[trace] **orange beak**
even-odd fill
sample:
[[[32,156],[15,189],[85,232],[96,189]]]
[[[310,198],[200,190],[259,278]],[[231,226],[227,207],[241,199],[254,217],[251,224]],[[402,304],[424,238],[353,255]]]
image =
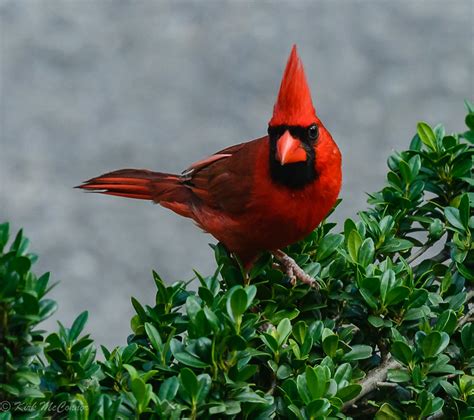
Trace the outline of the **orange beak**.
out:
[[[277,158],[279,162],[283,165],[290,163],[303,162],[307,160],[306,152],[303,148],[299,140],[292,137],[287,129],[284,134],[278,139],[277,146]]]

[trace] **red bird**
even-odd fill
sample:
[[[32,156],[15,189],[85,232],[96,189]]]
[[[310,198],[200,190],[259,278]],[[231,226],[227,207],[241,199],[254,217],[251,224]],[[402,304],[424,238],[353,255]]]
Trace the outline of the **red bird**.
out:
[[[330,134],[316,115],[303,67],[295,46],[293,46],[283,77],[271,120],[268,126],[268,135],[251,141],[231,146],[193,164],[179,175],[156,172],[140,169],[124,169],[111,172],[89,180],[77,188],[112,195],[153,201],[185,217],[193,219],[199,227],[211,234],[230,251],[239,257],[245,267],[249,268],[262,252],[270,250],[283,265],[294,282],[295,276],[304,282],[314,284],[314,280],[310,278],[280,249],[303,238],[316,228],[336,202],[341,186],[341,154]]]

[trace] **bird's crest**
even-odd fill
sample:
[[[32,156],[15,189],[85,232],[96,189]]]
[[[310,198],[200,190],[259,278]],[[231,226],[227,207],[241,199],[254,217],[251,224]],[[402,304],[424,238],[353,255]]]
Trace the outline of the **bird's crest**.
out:
[[[303,65],[298,55],[296,45],[293,45],[283,76],[277,100],[274,106],[273,116],[269,123],[271,126],[286,125],[292,125],[307,126],[317,121],[317,119],[311,97],[311,94],[307,83]]]

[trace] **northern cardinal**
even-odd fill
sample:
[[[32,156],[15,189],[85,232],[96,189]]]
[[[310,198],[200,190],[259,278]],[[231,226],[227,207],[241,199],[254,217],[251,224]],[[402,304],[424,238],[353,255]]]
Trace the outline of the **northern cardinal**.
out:
[[[295,276],[307,283],[315,283],[280,249],[303,238],[316,228],[336,202],[341,186],[341,154],[330,134],[316,115],[301,60],[294,44],[288,60],[266,136],[229,147],[193,164],[179,175],[139,169],[124,169],[115,171],[90,179],[77,188],[105,194],[153,201],[185,217],[193,219],[199,227],[211,234],[231,252],[239,257],[245,268],[249,268],[262,252],[269,251],[283,264],[294,282]]]

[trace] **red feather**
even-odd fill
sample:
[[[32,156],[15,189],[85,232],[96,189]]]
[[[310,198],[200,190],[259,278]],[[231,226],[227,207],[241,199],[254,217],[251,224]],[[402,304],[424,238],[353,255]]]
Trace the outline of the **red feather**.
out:
[[[298,55],[296,45],[294,45],[290,54],[282,80],[277,100],[274,106],[273,116],[269,124],[272,126],[283,125],[281,124],[300,126],[307,126],[317,121],[315,110],[312,102],[310,90],[307,83],[303,65]]]

